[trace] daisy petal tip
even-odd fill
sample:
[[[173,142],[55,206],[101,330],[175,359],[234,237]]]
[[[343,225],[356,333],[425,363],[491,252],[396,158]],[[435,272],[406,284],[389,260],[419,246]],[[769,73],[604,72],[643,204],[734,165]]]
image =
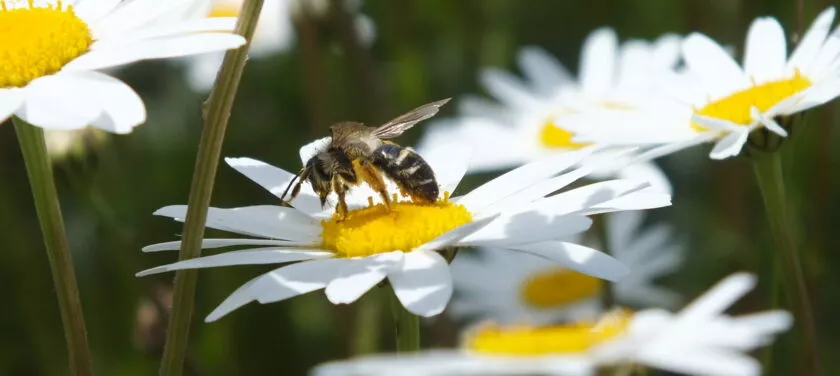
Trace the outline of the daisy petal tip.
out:
[[[754,274],[745,272],[738,272],[726,278],[723,283],[741,286],[746,290],[752,290],[756,286],[757,282],[757,278]]]
[[[165,266],[160,266],[158,267],[152,268],[141,271],[135,274],[135,277],[144,277],[149,275],[158,274],[168,271],[168,268]]]

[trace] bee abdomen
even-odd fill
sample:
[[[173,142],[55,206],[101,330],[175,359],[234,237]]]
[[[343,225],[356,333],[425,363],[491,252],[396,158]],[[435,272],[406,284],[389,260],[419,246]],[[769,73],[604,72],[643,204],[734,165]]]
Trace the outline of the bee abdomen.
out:
[[[405,148],[395,144],[386,143],[377,148],[373,155],[373,164],[377,167],[398,185],[403,191],[414,199],[432,203],[437,200],[439,193],[439,188],[432,169],[421,156],[409,148]]]

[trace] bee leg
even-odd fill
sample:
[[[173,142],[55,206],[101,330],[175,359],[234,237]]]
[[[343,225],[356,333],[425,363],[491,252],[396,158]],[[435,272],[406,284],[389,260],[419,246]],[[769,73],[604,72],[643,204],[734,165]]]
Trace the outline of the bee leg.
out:
[[[349,211],[345,198],[346,192],[348,190],[348,186],[339,178],[337,178],[332,180],[332,190],[336,193],[338,197],[338,201],[336,207],[336,211],[341,219],[345,219],[348,215]]]
[[[386,206],[390,206],[391,201],[387,191],[387,187],[381,175],[376,167],[367,160],[360,159],[355,162],[357,174],[361,180],[365,182],[375,191],[379,194],[383,202]]]

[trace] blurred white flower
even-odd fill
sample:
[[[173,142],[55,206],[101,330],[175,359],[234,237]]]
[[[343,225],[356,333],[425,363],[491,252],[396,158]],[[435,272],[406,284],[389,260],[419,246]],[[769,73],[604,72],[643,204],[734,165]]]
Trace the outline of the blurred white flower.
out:
[[[302,16],[304,12],[312,16],[325,17],[329,9],[329,2],[325,0],[269,0],[264,2],[257,27],[250,46],[249,56],[255,59],[266,58],[290,50],[293,46],[295,39],[295,30],[293,26],[293,18]],[[195,91],[207,91],[212,87],[224,56],[222,52],[191,57],[185,60],[187,67],[186,74],[188,83]],[[245,0],[200,0],[205,2],[204,10],[204,17],[237,17]],[[362,1],[348,1],[344,4],[350,12],[355,15],[356,29],[363,44],[369,46],[375,38],[375,28],[370,18],[358,13]]]
[[[454,140],[472,147],[474,151],[469,171],[487,171],[514,167],[548,154],[579,149],[587,144],[572,141],[573,135],[563,123],[555,121],[556,115],[595,108],[630,108],[645,101],[647,96],[653,93],[657,75],[672,68],[678,60],[680,38],[674,35],[666,35],[651,43],[638,40],[630,40],[619,46],[614,30],[603,28],[590,33],[582,48],[580,69],[577,80],[553,57],[543,50],[535,47],[525,47],[519,52],[518,61],[524,76],[524,80],[496,68],[485,69],[480,76],[482,87],[499,102],[492,102],[471,97],[465,98],[460,102],[460,117],[440,120],[428,128],[418,147],[422,151],[437,144]],[[670,192],[670,184],[662,172],[652,163],[643,163],[627,167],[624,163],[614,164],[595,173],[600,177],[613,176],[648,179],[654,185]]]
[[[229,209],[210,208],[206,223],[209,227],[254,237],[233,239],[204,239],[203,248],[259,245],[264,247],[233,251],[174,263],[142,271],[138,276],[182,269],[250,264],[293,263],[251,280],[236,291],[206,318],[213,321],[254,300],[264,303],[275,302],[323,288],[332,303],[351,303],[387,277],[397,296],[408,311],[421,316],[436,316],[446,307],[452,293],[452,280],[448,263],[437,251],[451,248],[483,246],[536,255],[569,268],[604,279],[615,280],[627,274],[627,268],[611,257],[591,248],[559,239],[584,231],[591,225],[589,214],[670,206],[670,195],[646,192],[647,183],[642,181],[616,180],[592,184],[546,197],[582,177],[583,168],[574,169],[596,149],[588,148],[543,159],[511,171],[460,197],[449,198],[466,171],[468,155],[462,146],[452,146],[445,152],[436,152],[424,157],[434,171],[442,197],[433,205],[394,200],[387,208],[376,193],[364,184],[347,192],[346,201],[350,210],[345,218],[337,215],[333,206],[322,207],[318,196],[307,182],[290,207],[264,205]],[[251,158],[227,159],[228,164],[274,194],[280,195],[295,175]],[[327,137],[301,148],[301,161],[305,163],[331,141]],[[184,205],[161,208],[155,214],[183,220],[188,208]],[[145,252],[180,249],[180,240],[146,247]]]
[[[406,355],[383,355],[360,357],[319,366],[311,373],[316,376],[370,375],[543,375],[582,376],[595,375],[598,367],[640,365],[688,375],[737,376],[758,376],[761,370],[760,363],[743,353],[771,343],[775,335],[788,329],[793,321],[786,311],[770,311],[735,317],[722,314],[726,309],[755,286],[755,277],[747,274],[736,274],[725,279],[676,315],[662,310],[646,310],[633,314],[626,311],[611,312],[596,323],[585,322],[568,325],[533,327],[523,325],[508,327],[485,325],[468,332],[460,350],[439,350]]]
[[[132,1],[94,0],[63,1],[57,0],[0,0],[0,16],[3,26],[3,37],[0,48],[3,64],[0,70],[0,122],[14,115],[32,124],[47,129],[69,130],[91,126],[115,133],[127,133],[146,120],[144,101],[122,81],[97,71],[142,60],[179,57],[240,47],[245,41],[241,36],[230,34],[236,19],[230,18],[207,19],[194,17],[201,5],[199,0],[136,0]]]
[[[473,319],[487,319],[503,324],[527,323],[546,324],[572,320],[592,319],[603,313],[601,298],[603,281],[559,266],[546,264],[544,259],[534,256],[480,248],[473,254],[463,252],[452,263],[453,277],[456,293],[449,311],[457,316]],[[607,215],[609,248],[617,260],[628,266],[630,273],[613,284],[614,299],[620,304],[638,308],[657,307],[675,307],[680,299],[676,293],[653,284],[656,279],[676,271],[682,263],[684,256],[682,247],[675,243],[672,227],[662,224],[641,230],[642,216],[640,212],[627,211]]]
[[[108,133],[96,128],[86,127],[87,128],[72,130],[44,130],[45,142],[48,154],[55,161],[61,160],[73,156],[80,156],[85,154],[90,149],[94,149],[107,141]]]
[[[805,34],[795,50],[788,57],[785,33],[775,18],[761,17],[753,22],[747,34],[743,64],[739,65],[724,48],[703,34],[693,33],[682,42],[682,54],[688,69],[683,73],[672,73],[663,89],[669,95],[641,107],[639,111],[608,110],[558,117],[573,129],[576,141],[616,145],[645,145],[652,149],[640,159],[647,159],[667,154],[694,145],[707,142],[716,143],[709,156],[713,159],[725,159],[739,154],[752,131],[762,128],[786,138],[788,132],[776,122],[777,118],[795,114],[825,103],[840,95],[840,28],[831,29],[835,14],[834,8],[829,8],[820,14]]]

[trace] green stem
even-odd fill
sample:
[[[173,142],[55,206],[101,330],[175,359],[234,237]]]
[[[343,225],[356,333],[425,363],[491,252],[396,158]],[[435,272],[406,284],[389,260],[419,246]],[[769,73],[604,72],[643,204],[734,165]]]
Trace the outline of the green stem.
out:
[[[418,351],[420,347],[419,318],[415,315],[407,311],[394,293],[391,296],[391,307],[393,315],[395,327],[396,345],[397,352],[401,353]]]
[[[23,156],[33,195],[34,202],[50,265],[63,325],[71,372],[74,375],[92,375],[92,366],[84,319],[74,270],[54,180],[51,162],[47,153],[43,130],[14,116],[13,122]]]
[[[352,344],[353,355],[371,354],[377,352],[380,335],[380,326],[382,298],[379,291],[370,291],[361,299],[356,304],[356,319]]]
[[[204,107],[204,126],[199,146],[190,192],[181,248],[179,254],[179,260],[186,260],[200,256],[202,239],[204,234],[206,219],[225,132],[232,107],[247,58],[248,45],[226,53],[214,87]],[[174,282],[174,291],[172,312],[168,326],[160,374],[166,376],[182,375],[184,360],[186,355],[190,323],[194,305],[194,295],[198,272],[194,270],[177,271]],[[264,0],[246,0],[242,7],[235,31],[251,41]]]
[[[600,243],[600,250],[607,255],[612,255],[607,226],[607,219],[605,215],[600,215],[595,220],[593,226],[597,237]],[[605,312],[608,311],[614,307],[616,303],[612,282],[606,281],[602,281],[603,287],[601,296],[602,308]]]
[[[786,207],[786,197],[780,152],[766,153],[756,152],[754,158],[754,168],[759,187],[761,191],[768,217],[774,242],[782,259],[777,261],[782,264],[786,293],[791,299],[796,299],[794,310],[795,320],[805,340],[803,349],[806,357],[809,359],[810,375],[820,375],[820,365],[817,339],[814,320],[804,276],[793,232],[792,222]]]

